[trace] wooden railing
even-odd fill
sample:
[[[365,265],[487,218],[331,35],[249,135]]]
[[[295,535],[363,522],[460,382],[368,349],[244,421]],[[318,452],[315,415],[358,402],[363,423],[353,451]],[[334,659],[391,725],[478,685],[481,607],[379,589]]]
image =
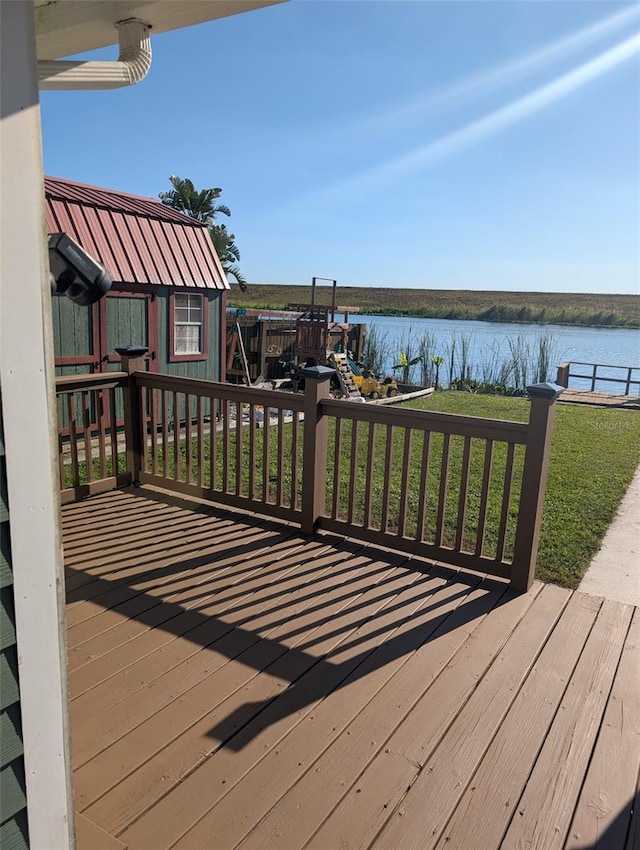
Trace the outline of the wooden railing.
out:
[[[128,375],[124,396],[128,475],[134,483],[146,483],[298,523],[307,534],[321,528],[435,560],[508,578],[514,587],[525,590],[533,582],[555,400],[561,388],[546,383],[529,388],[531,399],[528,424],[360,404],[329,397],[330,369],[321,366],[304,370],[306,385],[303,395],[142,372],[141,361],[123,356],[123,365]]]
[[[558,367],[556,380],[557,384],[565,388],[570,387],[570,379],[580,379],[591,392],[596,391],[597,386],[603,384],[615,384],[621,387],[617,391],[627,395],[640,394],[640,367],[620,366],[573,361],[561,363]],[[579,367],[579,371],[573,371],[574,367]],[[608,387],[612,392],[615,390]]]
[[[57,407],[59,440],[59,465],[62,503],[67,503],[83,497],[131,483],[132,477],[127,468],[125,443],[123,439],[118,437],[118,410],[124,410],[123,393],[128,384],[128,375],[125,371],[103,374],[67,376],[56,378]]]
[[[178,491],[248,509],[254,509],[287,520],[299,518],[301,514],[302,466],[299,460],[304,396],[200,380],[136,373],[135,381],[140,393],[140,409],[145,411],[147,424],[133,476],[143,483],[153,483]]]
[[[321,440],[316,447],[317,456],[328,458],[318,471],[325,479],[318,485],[326,500],[317,521],[319,527],[450,564],[509,578],[514,586],[524,590],[533,582],[554,407],[559,388],[545,384],[530,388],[531,401],[529,423],[515,423],[464,416],[346,403],[325,398],[320,409],[332,427],[320,430]]]

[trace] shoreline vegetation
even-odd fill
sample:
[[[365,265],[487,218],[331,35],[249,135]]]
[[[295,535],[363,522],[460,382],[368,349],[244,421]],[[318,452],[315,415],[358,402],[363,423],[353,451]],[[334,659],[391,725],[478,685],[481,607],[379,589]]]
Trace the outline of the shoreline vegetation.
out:
[[[391,345],[388,334],[372,322],[367,335],[363,357],[364,366],[375,374],[388,373],[390,368],[401,384],[433,387],[437,390],[446,388],[478,393],[506,395],[526,395],[528,385],[554,379],[558,357],[557,341],[549,329],[544,329],[535,341],[528,340],[522,333],[506,337],[508,352],[502,356],[494,349],[490,348],[482,352],[479,360],[472,357],[472,334],[454,333],[445,338],[428,330],[416,335],[410,328],[396,341],[396,349]]]
[[[640,295],[609,294],[520,292],[350,287],[337,286],[337,301],[339,306],[357,308],[359,313],[369,315],[513,323],[569,325],[610,328],[640,328]],[[284,310],[292,305],[309,303],[311,286],[263,284],[249,284],[245,293],[236,285],[232,284],[228,304],[233,307]],[[330,306],[332,294],[331,286],[317,286],[315,301],[318,306]]]

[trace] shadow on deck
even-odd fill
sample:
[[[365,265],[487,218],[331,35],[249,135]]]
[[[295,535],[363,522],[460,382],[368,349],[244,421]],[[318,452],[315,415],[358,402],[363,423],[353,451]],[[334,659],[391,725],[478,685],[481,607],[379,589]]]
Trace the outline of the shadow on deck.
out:
[[[450,848],[633,848],[638,832],[636,796],[640,755],[638,728],[638,611],[632,607],[536,583],[529,593],[517,595],[504,583],[327,534],[306,537],[294,526],[146,489],[115,491],[63,509],[74,780],[81,850],[127,847],[131,850],[253,848]]]

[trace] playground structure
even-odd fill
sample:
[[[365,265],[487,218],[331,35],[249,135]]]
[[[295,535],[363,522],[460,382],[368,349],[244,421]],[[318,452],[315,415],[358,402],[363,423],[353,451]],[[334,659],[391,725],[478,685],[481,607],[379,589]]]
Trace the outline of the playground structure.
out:
[[[310,303],[290,305],[287,311],[255,310],[242,308],[229,313],[227,320],[226,377],[228,382],[252,384],[267,382],[279,383],[289,380],[296,386],[299,368],[312,365],[327,365],[336,369],[337,379],[344,395],[360,395],[348,362],[357,362],[363,359],[367,327],[364,323],[349,323],[349,315],[358,311],[358,308],[337,305],[337,282],[331,279],[332,289],[331,305],[317,305],[316,300],[316,282],[326,279],[313,277]],[[336,314],[343,314],[343,321],[336,321]]]

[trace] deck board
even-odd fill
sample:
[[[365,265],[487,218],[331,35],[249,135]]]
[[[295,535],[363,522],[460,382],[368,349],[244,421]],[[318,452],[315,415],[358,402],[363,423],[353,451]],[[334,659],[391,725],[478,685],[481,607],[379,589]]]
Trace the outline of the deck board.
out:
[[[491,652],[482,676],[467,698],[457,703],[448,718],[435,715],[429,710],[436,696],[428,691],[407,719],[387,742],[385,749],[371,767],[360,777],[352,795],[359,800],[365,795],[375,798],[379,788],[385,790],[386,798],[377,816],[366,823],[367,837],[376,838],[380,847],[432,847],[463,791],[470,775],[481,758],[494,732],[516,694],[518,686],[555,623],[567,600],[568,592],[548,586],[542,590],[527,608],[524,617],[513,624],[510,634],[496,636],[493,618],[488,624]],[[402,768],[390,795],[385,777],[388,754]],[[456,687],[452,679],[459,673],[454,661],[453,674],[440,685],[448,690]],[[477,663],[474,652],[470,661]],[[504,651],[495,654],[504,644]]]
[[[480,846],[498,847],[501,842],[537,757],[541,741],[545,738],[600,607],[600,600],[574,594],[566,607],[564,615],[540,654],[538,661],[525,681],[504,721],[500,726],[479,768],[471,778],[463,795],[437,845],[438,850],[448,847],[472,847],[477,841]]]
[[[637,608],[622,655],[586,778],[574,816],[567,843],[567,850],[581,850],[586,847],[602,850],[614,850],[623,846],[637,790],[636,784],[640,770],[640,690],[637,685],[640,672],[640,617]],[[614,801],[628,800],[627,810],[620,810]]]
[[[313,811],[312,799],[315,794],[326,793],[332,806],[346,798],[337,819],[346,816],[352,823],[365,808],[365,819],[358,827],[363,842],[366,835],[375,835],[377,829],[372,811],[385,812],[394,793],[400,796],[417,773],[417,764],[394,750],[391,742],[400,729],[412,730],[408,734],[427,732],[427,727],[440,730],[447,714],[454,717],[456,701],[463,702],[478,681],[470,670],[464,670],[464,657],[470,645],[482,641],[487,632],[494,630],[494,622],[487,613],[495,613],[501,601],[509,611],[507,633],[530,600],[523,598],[505,600],[498,587],[493,587],[488,596],[477,598],[485,603],[471,619],[466,605],[462,605],[441,623],[432,640],[423,643],[366,706],[296,786],[248,839],[247,847],[277,843],[280,834],[297,846],[295,835],[310,839],[319,823],[321,813]],[[429,715],[423,715],[417,707],[431,688],[440,689],[441,700],[435,695]],[[317,846],[340,846],[340,839],[334,844],[334,825],[313,842]],[[452,690],[440,687],[446,679],[457,680]],[[495,621],[496,631],[505,626],[505,620],[500,618]],[[378,783],[379,766],[384,774],[384,782]]]
[[[551,849],[564,847],[572,817],[610,691],[613,678],[627,634],[632,607],[605,601],[577,665],[559,709],[518,805],[518,810],[503,841],[503,848],[516,848],[522,846],[523,836],[527,836],[532,846]]]
[[[309,538],[293,526],[144,488],[103,494],[64,508],[63,521],[67,575],[72,744],[76,801],[81,822],[79,850],[94,850],[86,828],[132,850],[223,850],[234,847],[321,850],[368,847],[496,850],[523,846],[585,850],[589,847],[632,849],[638,818],[633,806],[640,764],[637,681],[639,616],[635,608],[536,583],[528,594],[515,594],[502,582],[323,533]]]

